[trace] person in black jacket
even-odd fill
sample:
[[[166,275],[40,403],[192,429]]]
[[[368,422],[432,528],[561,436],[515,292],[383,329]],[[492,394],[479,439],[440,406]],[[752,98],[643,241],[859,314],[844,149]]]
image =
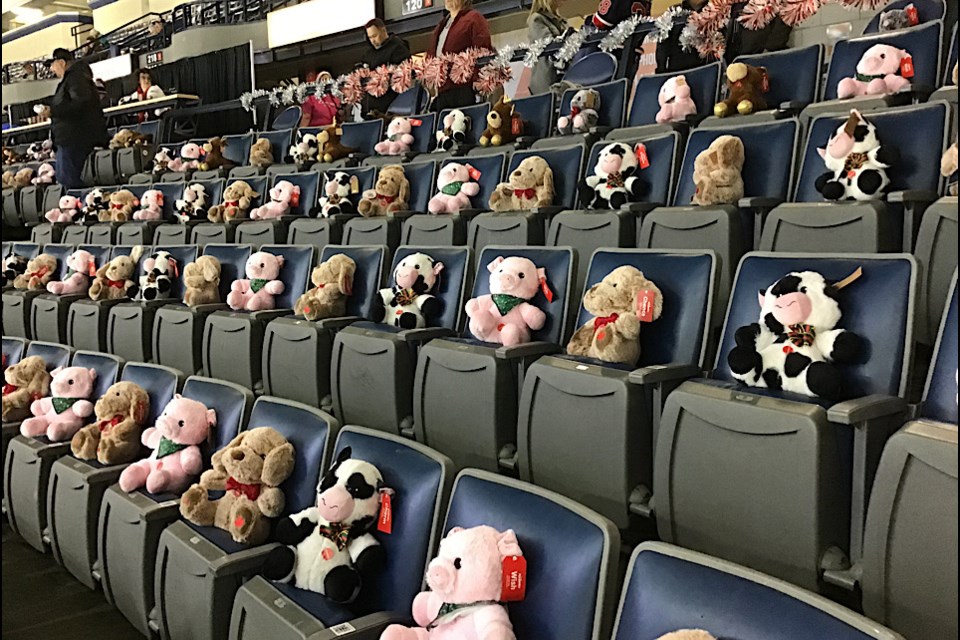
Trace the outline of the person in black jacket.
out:
[[[360,58],[360,64],[372,70],[384,65],[396,65],[410,58],[411,54],[407,43],[396,35],[390,35],[383,20],[375,17],[365,25],[366,38],[369,45]],[[364,99],[363,112],[365,116],[375,112],[382,114],[387,112],[389,107],[398,94],[391,89],[380,97],[375,97],[365,94]]]
[[[81,175],[86,158],[96,145],[104,145],[107,140],[106,126],[99,95],[90,67],[86,62],[75,60],[71,52],[62,48],[57,48],[47,65],[60,80],[50,104],[51,124],[51,137],[56,150],[56,180],[66,189],[83,187]]]

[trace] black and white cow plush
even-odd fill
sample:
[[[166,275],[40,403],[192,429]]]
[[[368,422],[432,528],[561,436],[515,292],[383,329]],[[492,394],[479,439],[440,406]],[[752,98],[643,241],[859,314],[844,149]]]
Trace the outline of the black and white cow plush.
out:
[[[838,128],[825,147],[818,149],[828,171],[817,178],[815,186],[825,199],[833,201],[846,200],[870,200],[879,198],[890,183],[886,170],[898,162],[899,155],[895,149],[881,146],[875,125],[869,122],[856,110],[851,110],[851,115],[843,126]]]
[[[18,275],[22,275],[26,272],[28,260],[23,256],[16,254],[11,254],[3,260],[2,281],[2,286],[5,287],[9,284],[12,284]]]
[[[359,193],[359,179],[355,176],[341,171],[331,174],[324,174],[325,181],[324,194],[319,200],[319,215],[324,218],[337,214],[353,214],[357,212],[356,206],[350,196]]]
[[[294,163],[302,168],[318,161],[319,144],[316,135],[310,133],[304,134],[298,133],[297,140],[290,148],[286,161]]]
[[[637,177],[638,159],[634,149],[624,143],[611,143],[600,151],[594,170],[594,174],[581,180],[579,187],[581,203],[589,209],[618,209],[624,204],[638,200],[643,190],[643,182]]]
[[[195,183],[185,187],[182,197],[175,201],[175,217],[180,223],[185,224],[192,221],[207,221],[208,197],[203,184]]]
[[[150,300],[161,299],[169,297],[171,292],[173,279],[179,276],[178,261],[165,251],[158,251],[145,259],[143,265],[143,273],[139,278],[139,283],[131,286],[127,291],[128,296],[137,300]]]
[[[94,188],[84,196],[84,205],[80,210],[74,220],[74,222],[93,223],[100,221],[100,213],[109,209],[109,198],[101,188]]]
[[[367,462],[351,458],[351,450],[348,446],[339,454],[335,463],[319,484],[316,505],[279,521],[275,530],[275,540],[284,546],[273,550],[265,562],[264,577],[282,582],[292,582],[296,587],[321,593],[337,602],[348,603],[356,598],[364,582],[381,570],[385,561],[385,552],[371,532],[378,524],[384,495],[393,495],[392,491],[384,486],[382,475],[375,466]]]
[[[443,309],[437,297],[430,294],[435,288],[444,265],[423,253],[414,253],[404,258],[394,270],[394,287],[379,290],[380,305],[374,304],[373,320],[404,329],[422,328],[426,326],[427,319],[439,315]]]
[[[437,147],[434,152],[443,152],[450,151],[458,145],[463,144],[466,140],[468,132],[471,126],[471,118],[459,109],[453,109],[444,117],[443,122],[444,128],[436,132]]]
[[[760,322],[739,328],[735,334],[736,346],[728,355],[728,362],[734,378],[749,386],[788,391],[833,400],[841,399],[843,392],[843,375],[836,365],[853,363],[862,351],[862,340],[857,334],[836,327],[842,317],[837,295],[839,286],[829,283],[817,271],[791,272],[765,290],[759,291]]]

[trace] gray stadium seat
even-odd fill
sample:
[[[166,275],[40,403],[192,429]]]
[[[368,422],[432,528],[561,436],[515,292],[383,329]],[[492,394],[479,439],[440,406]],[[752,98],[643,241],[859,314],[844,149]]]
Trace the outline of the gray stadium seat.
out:
[[[20,215],[26,225],[29,226],[37,224],[42,220],[46,210],[41,210],[42,205],[46,188],[46,185],[34,185],[32,184],[20,189],[19,194],[19,209]]]
[[[63,227],[61,235],[61,243],[69,245],[87,244],[87,239],[91,226],[83,224],[73,224]]]
[[[134,176],[140,173],[150,171],[153,162],[153,158],[155,151],[154,146],[150,144],[124,148],[116,150],[114,159],[117,182],[129,181]]]
[[[46,290],[23,290],[9,289],[2,294],[3,306],[3,334],[28,338],[32,338],[31,327],[31,311],[33,302],[40,296],[46,294]],[[74,250],[74,246],[65,244],[48,244],[43,247],[42,252],[57,258],[57,265],[53,280],[61,280],[67,272],[66,259]]]
[[[392,250],[399,246],[402,222],[416,214],[426,212],[428,201],[436,191],[434,182],[435,178],[436,164],[432,162],[404,165],[404,170],[411,187],[409,210],[385,216],[375,217],[354,216],[345,221],[343,233],[343,245],[385,245]]]
[[[918,315],[916,338],[919,343],[932,344],[935,340],[944,305],[950,290],[950,283],[958,262],[958,205],[957,196],[942,198],[925,211],[918,233],[915,254],[924,271],[924,275],[920,283],[920,311]]]
[[[60,242],[64,225],[60,225],[44,222],[31,228],[30,233],[30,241],[38,245],[55,244]]]
[[[272,185],[276,185],[280,181],[287,181],[300,188],[300,195],[299,206],[291,209],[289,213],[277,219],[259,220],[245,220],[236,225],[236,243],[250,244],[256,248],[265,245],[271,245],[284,242],[287,235],[287,229],[291,221],[307,216],[313,215],[319,196],[321,176],[314,172],[304,172],[302,173],[285,173],[277,174],[272,177]],[[259,199],[263,202],[268,202],[270,198],[269,194],[264,192]]]
[[[28,342],[26,339],[12,336],[3,336],[2,341],[3,367],[4,371],[7,367],[17,363],[22,358],[27,347]]]
[[[66,343],[67,316],[70,305],[74,302],[88,297],[86,293],[59,295],[44,293],[34,298],[30,311],[30,333],[35,339],[61,343]],[[98,269],[110,258],[111,246],[81,246],[76,248],[88,251],[95,257],[95,264]]]

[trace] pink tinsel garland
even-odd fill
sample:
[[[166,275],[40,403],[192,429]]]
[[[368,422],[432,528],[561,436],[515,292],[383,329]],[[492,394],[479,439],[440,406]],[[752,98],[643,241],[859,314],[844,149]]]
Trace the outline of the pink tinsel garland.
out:
[[[414,85],[415,81],[415,65],[413,59],[408,59],[395,67],[391,77],[391,89],[399,94],[411,89]]]
[[[477,79],[472,86],[479,95],[488,96],[512,79],[512,68],[508,65],[500,66],[499,65],[487,65],[480,69],[477,75]]]
[[[420,76],[420,80],[425,87],[432,90],[436,90],[443,86],[446,82],[448,77],[449,59],[445,56],[439,57],[430,57],[425,60]]]
[[[372,71],[366,85],[366,89],[369,94],[374,97],[381,97],[386,94],[389,88],[392,74],[392,70],[385,65],[383,65]]]

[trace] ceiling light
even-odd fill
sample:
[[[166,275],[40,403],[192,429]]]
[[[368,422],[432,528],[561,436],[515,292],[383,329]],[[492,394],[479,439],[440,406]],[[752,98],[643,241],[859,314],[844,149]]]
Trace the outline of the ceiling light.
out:
[[[16,22],[26,25],[35,23],[41,20],[44,16],[43,11],[40,9],[27,7],[15,7],[9,12],[13,15]]]

